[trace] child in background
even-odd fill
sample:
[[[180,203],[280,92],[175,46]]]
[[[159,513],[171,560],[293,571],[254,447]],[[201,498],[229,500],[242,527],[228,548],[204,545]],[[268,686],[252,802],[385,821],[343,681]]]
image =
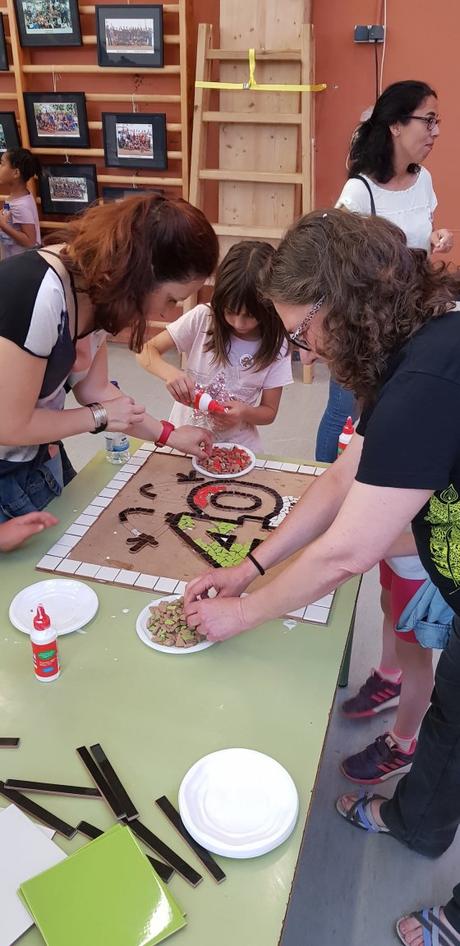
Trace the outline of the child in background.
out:
[[[432,650],[419,644],[413,630],[409,632],[396,631],[396,627],[402,612],[428,576],[416,552],[415,539],[410,531],[402,534],[389,551],[386,559],[380,563],[381,604],[384,615],[382,657],[378,670],[374,670],[355,696],[342,705],[343,714],[350,719],[359,719],[373,716],[394,706],[398,707],[393,729],[384,733],[362,751],[344,760],[341,766],[342,773],[355,782],[374,784],[381,782],[394,775],[406,773],[410,768],[417,743],[416,735],[429,704],[433,685],[433,671]]]
[[[257,427],[273,423],[277,414],[283,387],[292,382],[291,360],[283,327],[272,303],[262,297],[260,290],[260,276],[275,251],[268,243],[254,241],[237,243],[230,249],[217,270],[213,295],[209,305],[200,304],[172,323],[156,337],[145,345],[138,359],[144,368],[164,380],[176,402],[170,416],[170,421],[177,425],[197,423],[191,405],[196,388],[193,376],[211,381],[221,374],[224,380],[219,383],[233,395],[224,402],[228,413],[213,416],[212,421],[216,442],[233,441],[260,452],[263,446]],[[190,374],[171,365],[162,356],[173,347],[187,356],[187,364]]]
[[[0,164],[0,187],[7,188],[9,195],[5,203],[10,204],[0,214],[0,245],[2,259],[8,258],[40,244],[41,238],[37,208],[35,200],[26,185],[31,178],[41,173],[40,163],[29,150],[22,148],[6,150],[2,156]]]

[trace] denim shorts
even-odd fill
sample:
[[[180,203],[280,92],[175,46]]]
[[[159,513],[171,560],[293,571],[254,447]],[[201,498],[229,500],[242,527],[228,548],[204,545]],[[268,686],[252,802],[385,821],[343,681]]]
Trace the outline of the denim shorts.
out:
[[[18,469],[0,476],[0,522],[32,512],[44,509],[51,501],[62,493],[63,488],[73,477],[75,473],[62,446],[60,450],[54,457],[37,464],[21,464]]]

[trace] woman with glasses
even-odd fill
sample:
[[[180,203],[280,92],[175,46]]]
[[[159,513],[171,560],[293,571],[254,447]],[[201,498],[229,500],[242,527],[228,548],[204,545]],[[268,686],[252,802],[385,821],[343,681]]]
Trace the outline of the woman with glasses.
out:
[[[393,222],[404,231],[409,246],[423,249],[428,253],[446,253],[452,249],[453,241],[451,232],[445,229],[433,229],[433,216],[437,203],[430,172],[422,165],[430,154],[440,130],[437,95],[433,89],[424,82],[408,80],[391,84],[378,98],[369,118],[359,125],[352,138],[347,164],[349,177],[335,206],[348,211],[381,216]],[[338,438],[348,415],[356,419],[359,412],[353,395],[331,379],[328,404],[318,429],[316,448],[316,460],[323,462],[333,462],[337,455]]]
[[[339,813],[354,825],[373,833],[390,833],[408,847],[428,857],[438,857],[452,844],[460,818],[460,367],[460,316],[456,308],[460,279],[441,264],[434,267],[423,251],[408,249],[403,232],[385,219],[335,211],[310,213],[290,229],[277,250],[265,285],[288,333],[308,342],[312,350],[326,361],[337,380],[361,399],[364,405],[358,429],[344,453],[308,489],[280,526],[238,567],[214,569],[189,584],[184,599],[188,624],[212,640],[223,640],[318,600],[352,577],[368,570],[396,546],[410,523],[420,557],[431,580],[455,612],[453,632],[438,665],[432,703],[424,719],[411,770],[399,783],[391,801],[378,795],[344,796],[337,803]],[[401,941],[408,946],[460,943],[460,883],[445,908],[425,911],[397,924]],[[242,593],[259,576],[287,559],[289,563],[268,582],[241,598]],[[204,597],[213,586],[218,597]]]

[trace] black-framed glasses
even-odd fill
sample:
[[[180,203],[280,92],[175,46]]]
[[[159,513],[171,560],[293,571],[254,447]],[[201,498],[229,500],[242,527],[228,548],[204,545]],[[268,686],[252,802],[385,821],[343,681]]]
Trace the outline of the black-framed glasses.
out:
[[[435,127],[439,127],[441,120],[439,117],[433,116],[421,116],[411,115],[407,117],[411,120],[416,120],[424,122],[429,133],[433,131]]]
[[[312,305],[307,315],[293,332],[288,334],[288,338],[292,344],[293,344],[297,347],[307,351],[312,351],[310,346],[304,339],[300,340],[300,338],[308,329],[314,317],[325,301],[325,297],[323,296]]]

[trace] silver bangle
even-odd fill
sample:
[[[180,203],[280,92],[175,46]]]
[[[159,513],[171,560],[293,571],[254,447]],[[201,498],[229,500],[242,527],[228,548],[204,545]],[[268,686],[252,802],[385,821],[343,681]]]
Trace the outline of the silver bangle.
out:
[[[91,411],[94,419],[95,429],[89,432],[96,434],[106,429],[108,422],[108,418],[106,410],[101,403],[94,403],[86,405]]]

